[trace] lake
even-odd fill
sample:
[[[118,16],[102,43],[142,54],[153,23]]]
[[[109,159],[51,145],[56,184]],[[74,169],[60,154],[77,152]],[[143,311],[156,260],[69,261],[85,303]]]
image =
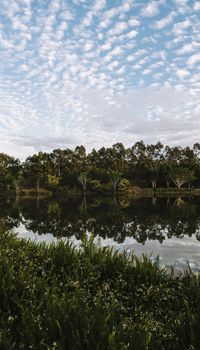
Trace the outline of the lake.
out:
[[[184,270],[189,264],[192,270],[196,271],[200,271],[200,198],[141,198],[132,200],[125,198],[77,197],[70,197],[58,200],[54,198],[42,199],[14,199],[1,200],[0,207],[0,221],[6,228],[15,230],[19,236],[29,238],[38,242],[43,241],[49,242],[61,239],[69,239],[76,244],[80,244],[82,236],[93,234],[98,245],[105,246],[113,246],[119,250],[124,250],[133,251],[138,255],[144,253],[150,255],[153,260],[159,254],[159,264],[163,266],[173,266],[178,270]]]

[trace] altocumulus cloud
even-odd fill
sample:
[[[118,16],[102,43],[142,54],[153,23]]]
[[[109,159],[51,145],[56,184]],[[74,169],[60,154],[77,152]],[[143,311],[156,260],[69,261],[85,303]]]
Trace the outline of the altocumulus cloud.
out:
[[[200,38],[200,30],[199,26],[200,12],[199,1],[189,0],[156,1],[136,0],[68,0],[1,0],[0,6],[0,151],[24,158],[29,154],[40,150],[45,151],[55,148],[74,147],[79,144],[84,144],[89,150],[93,147],[109,146],[119,141],[129,146],[139,139],[149,142],[161,141],[172,144],[191,144],[199,140],[200,124],[199,120],[200,58],[199,54]]]

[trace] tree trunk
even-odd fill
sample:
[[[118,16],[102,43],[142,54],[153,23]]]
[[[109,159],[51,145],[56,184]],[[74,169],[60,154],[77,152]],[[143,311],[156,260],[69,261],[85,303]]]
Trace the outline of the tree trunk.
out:
[[[114,192],[116,192],[117,186],[117,181],[116,180],[112,180],[111,182],[113,186]]]
[[[155,205],[157,201],[157,198],[153,196],[152,199],[152,204]]]
[[[36,186],[36,191],[38,192],[40,188],[40,181],[39,177],[37,177]]]
[[[156,180],[152,180],[152,188],[155,189],[156,189]]]

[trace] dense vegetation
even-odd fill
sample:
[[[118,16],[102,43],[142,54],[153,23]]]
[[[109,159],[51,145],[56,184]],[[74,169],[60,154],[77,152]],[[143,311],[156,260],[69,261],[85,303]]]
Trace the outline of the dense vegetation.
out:
[[[2,153],[0,155],[0,188],[14,189],[18,191],[22,188],[35,188],[38,192],[41,187],[56,191],[60,189],[64,190],[86,190],[98,192],[125,190],[130,186],[151,187],[154,189],[158,186],[167,188],[176,186],[179,190],[182,186],[199,186],[200,162],[200,144],[195,144],[193,148],[187,147],[184,148],[164,146],[159,142],[154,145],[146,145],[141,141],[136,143],[131,147],[126,149],[120,142],[109,148],[103,147],[97,151],[94,149],[88,154],[83,146],[76,147],[75,150],[67,149],[63,150],[57,149],[49,153],[40,152],[29,157],[22,164],[19,160]]]
[[[84,241],[78,250],[67,243],[60,242],[56,245],[36,245],[35,243],[19,240],[12,234],[1,231],[0,252],[0,348],[5,350],[20,349],[36,349],[105,350],[133,350],[186,349],[200,349],[200,277],[189,272],[184,275],[167,274],[165,270],[158,269],[157,264],[144,257],[140,260],[133,255],[121,254],[106,248],[96,248],[92,240]]]

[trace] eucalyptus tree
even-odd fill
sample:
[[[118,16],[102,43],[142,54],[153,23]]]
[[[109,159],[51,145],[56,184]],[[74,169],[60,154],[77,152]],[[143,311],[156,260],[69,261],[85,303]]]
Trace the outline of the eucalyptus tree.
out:
[[[115,175],[120,173],[120,175],[126,173],[128,168],[127,155],[126,150],[122,143],[117,143],[108,148],[102,147],[97,152],[94,148],[88,156],[88,166],[91,166],[93,179],[95,175],[97,179],[102,182],[106,182],[111,181],[111,176],[113,180],[113,175],[115,172]],[[115,184],[112,185],[115,187]]]
[[[129,171],[131,176],[130,180],[135,182],[139,184],[139,185],[143,184],[147,184],[146,167],[146,146],[143,141],[139,141],[134,144],[128,151],[129,163]]]
[[[194,172],[194,171],[184,167],[180,166],[174,166],[172,170],[171,171],[170,175],[171,179],[178,189],[179,189],[185,184],[189,184],[196,179]]]
[[[156,145],[150,144],[152,145],[147,145],[146,150],[146,156],[144,160],[144,162],[146,170],[147,175],[150,180],[151,184],[153,189],[155,189],[157,185],[157,181],[159,180],[160,170],[163,159],[163,155],[162,150],[163,150],[163,146],[159,141]]]
[[[73,155],[74,167],[77,173],[79,174],[83,172],[87,171],[87,158],[86,151],[85,147],[81,145],[82,146],[77,146],[74,151]]]
[[[111,149],[112,152],[113,164],[112,168],[119,172],[120,173],[124,176],[128,168],[128,156],[127,151],[122,143],[117,143],[113,145]]]
[[[183,147],[178,146],[172,147],[166,146],[164,150],[165,158],[168,162],[174,165],[176,165],[183,164],[184,156],[184,152],[182,148]]]
[[[118,171],[112,170],[110,170],[108,171],[110,179],[114,192],[118,191],[117,190],[117,187],[121,179],[121,175]]]
[[[67,149],[61,150],[62,149],[58,149],[52,150],[54,151],[50,153],[51,171],[51,175],[52,175],[56,176],[59,180],[57,187],[58,186],[73,185],[74,182],[77,176],[77,171],[75,163],[74,151],[68,148]]]
[[[21,170],[21,165],[19,160],[6,154],[2,153],[0,153],[0,183],[8,188],[9,190],[10,186],[14,185],[14,182],[17,181],[18,178]]]
[[[178,175],[177,171],[178,167],[182,162],[183,158],[183,152],[181,147],[174,147],[172,148],[167,145],[164,149],[163,152],[163,160],[161,170],[163,177],[168,188],[170,187],[170,183],[174,183],[176,186],[176,175],[178,179]]]
[[[200,143],[195,143],[193,147],[193,149],[195,160],[195,173],[198,179],[200,178]]]
[[[51,173],[51,175],[57,176],[60,182],[62,175],[62,171],[64,164],[64,151],[60,149],[54,149],[50,154]]]
[[[159,179],[160,171],[161,164],[163,160],[163,145],[159,142],[155,145],[151,144],[146,146],[143,141],[135,143],[131,149],[130,147],[127,151],[128,157],[129,171],[132,175],[134,181],[134,179],[140,183],[143,181],[146,185],[150,182],[153,188],[156,188],[158,179]]]
[[[98,180],[99,182],[104,183],[108,181],[109,180],[107,172],[108,167],[107,158],[107,149],[104,147],[98,150],[98,151],[94,149],[88,154],[87,159],[90,169],[90,176],[92,180]]]
[[[193,169],[191,170],[195,170],[195,169],[197,165],[197,158],[195,153],[194,150],[187,146],[188,147],[185,147],[182,151],[182,159],[181,164],[188,168]]]
[[[21,168],[15,176],[14,175],[13,182],[16,192],[17,193],[19,192],[21,183],[22,183],[23,177],[23,172]]]
[[[133,153],[137,160],[137,162],[143,162],[145,160],[146,156],[146,147],[143,141],[141,141],[143,140],[139,141],[134,144],[131,149]]]
[[[47,183],[48,176],[49,172],[49,156],[47,153],[39,152],[38,154],[34,154],[33,156],[28,157],[23,165],[23,173],[26,179],[27,177],[31,183],[36,189],[38,191],[41,187],[46,185]]]
[[[165,159],[164,159],[161,166],[161,171],[160,173],[162,177],[166,184],[167,188],[169,188],[172,181],[171,175],[173,166],[172,166],[170,162],[169,162]]]
[[[195,143],[193,146],[193,151],[195,156],[198,160],[199,162],[200,160],[200,143]]]
[[[86,191],[87,185],[87,173],[82,173],[78,176],[78,180],[81,184],[84,192]]]

